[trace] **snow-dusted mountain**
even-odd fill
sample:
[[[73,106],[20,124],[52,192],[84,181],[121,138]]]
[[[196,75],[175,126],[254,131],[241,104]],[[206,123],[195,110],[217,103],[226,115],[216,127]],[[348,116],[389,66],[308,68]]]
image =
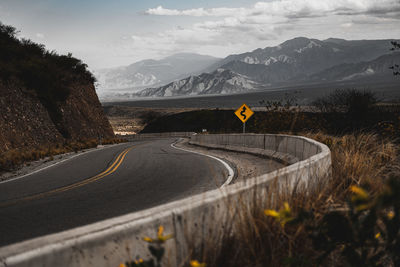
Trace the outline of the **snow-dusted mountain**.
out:
[[[96,88],[100,96],[126,91],[129,92],[135,92],[144,88],[162,85],[178,79],[184,78],[190,75],[200,74],[206,68],[220,60],[214,57],[188,53],[179,53],[160,60],[144,60],[127,66],[115,68],[95,70],[94,73],[98,81]]]
[[[301,37],[286,41],[275,47],[269,47],[262,49],[257,49],[251,52],[229,56],[210,68],[223,68],[230,69],[238,73],[249,76],[257,81],[268,84],[273,84],[279,82],[284,82],[290,79],[296,79],[316,73],[339,64],[350,63],[354,63],[372,60],[380,56],[390,52],[391,45],[390,40],[372,40],[348,41],[341,39],[335,39],[331,38],[323,41]]]
[[[391,45],[391,40],[362,40],[350,41],[332,38],[324,40],[311,39],[301,37],[286,41],[278,46],[255,50],[251,52],[235,55],[231,55],[217,62],[208,68],[205,74],[189,77],[158,88],[145,89],[136,95],[141,96],[162,96],[219,93],[232,93],[243,92],[253,89],[266,88],[272,86],[291,85],[299,83],[314,83],[330,81],[347,81],[365,79],[377,76],[381,78],[392,79],[391,72],[388,66],[393,63],[393,56],[390,51]],[[225,81],[221,79],[221,73],[225,73],[245,80],[245,84],[257,85],[249,88],[238,83],[233,87],[225,86],[223,91],[221,85]],[[214,83],[211,81],[221,81]]]
[[[219,69],[211,73],[206,73],[196,76],[192,76],[166,85],[158,88],[150,88],[143,90],[137,94],[137,96],[144,97],[152,96],[156,97],[173,96],[188,96],[193,95],[216,94],[223,94],[245,92],[259,88],[259,84],[249,79],[246,76],[238,74],[229,70]]]

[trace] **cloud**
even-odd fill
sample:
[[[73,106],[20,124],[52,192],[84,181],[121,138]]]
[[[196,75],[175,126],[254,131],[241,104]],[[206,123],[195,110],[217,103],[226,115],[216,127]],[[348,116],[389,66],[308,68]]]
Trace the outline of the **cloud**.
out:
[[[364,19],[369,18],[382,18],[386,16],[393,20],[395,16],[400,20],[400,0],[382,0],[378,1],[373,0],[274,0],[272,1],[260,1],[249,7],[227,8],[229,7],[185,9],[181,10],[165,8],[161,5],[155,8],[148,9],[145,13],[149,15],[204,17],[204,20],[184,29],[176,28],[164,33],[163,37],[174,41],[174,44],[196,42],[200,44],[220,45],[225,42],[234,43],[279,39],[278,36],[294,29],[313,31],[309,28],[319,28],[322,22],[326,28],[330,27],[351,29],[353,25],[353,21],[358,18]]]
[[[364,15],[360,15],[362,16],[357,16],[356,18],[351,20],[351,22],[354,24],[369,25],[382,25],[389,24],[398,23],[398,19],[389,17],[381,18],[383,17],[372,17]]]
[[[45,37],[46,36],[42,33],[36,33],[36,35],[35,36],[40,39],[44,39]]]
[[[159,6],[155,8],[151,8],[146,11],[145,10],[145,14],[151,15],[172,16],[192,16],[196,17],[209,16],[222,17],[226,16],[230,16],[233,14],[246,13],[246,9],[244,8],[218,8],[206,9],[202,8],[182,10],[172,9],[168,9],[161,7],[163,6]]]
[[[382,0],[378,1],[374,0],[291,0],[276,0],[269,2],[258,2],[249,8],[230,8],[224,7],[207,9],[203,8],[179,10],[165,8],[161,5],[155,8],[148,9],[145,13],[149,15],[172,16],[216,17],[268,16],[291,18],[302,18],[317,17],[329,15],[343,15],[366,14],[377,16],[387,15],[392,16],[400,13],[400,1],[396,0]]]
[[[344,23],[340,25],[341,27],[345,28],[349,28],[353,26],[353,23],[349,22],[348,23]]]
[[[204,17],[204,20],[184,29],[177,27],[166,32],[162,36],[177,45],[182,44],[197,43],[203,45],[220,45],[227,42],[233,44],[246,43],[277,39],[286,32],[296,29],[306,30],[322,23],[337,28],[352,28],[354,19],[361,18],[381,18],[385,16],[393,19],[397,13],[400,20],[400,0],[380,0],[377,5],[377,0],[274,0],[266,2],[258,2],[249,7],[227,8],[229,7],[185,9],[181,10],[165,8],[161,5],[155,8],[148,9],[145,13],[148,15]],[[341,22],[333,22],[338,19]]]
[[[228,7],[183,9],[169,9],[162,6],[151,8],[144,12],[149,16],[163,16],[167,26],[161,30],[153,29],[153,32],[145,30],[119,38],[118,43],[110,44],[109,48],[117,59],[127,57],[140,59],[151,58],[158,58],[180,52],[192,52],[223,57],[229,54],[247,52],[261,47],[274,46],[286,40],[300,36],[322,39],[333,37],[349,39],[372,39],[395,38],[400,35],[400,28],[392,25],[398,25],[400,17],[400,0],[394,0],[283,0],[273,0],[271,1],[260,1],[248,7],[242,7],[232,8]],[[169,18],[172,16],[183,16],[179,19]],[[373,24],[370,28],[367,24]]]

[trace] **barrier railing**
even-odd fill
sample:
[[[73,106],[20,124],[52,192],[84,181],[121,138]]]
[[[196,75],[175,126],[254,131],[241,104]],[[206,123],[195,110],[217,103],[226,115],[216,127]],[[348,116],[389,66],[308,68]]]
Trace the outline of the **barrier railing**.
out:
[[[129,141],[139,140],[152,139],[164,138],[183,137],[189,137],[195,134],[194,132],[168,132],[164,133],[147,133],[130,135],[126,135],[118,136],[125,139]]]

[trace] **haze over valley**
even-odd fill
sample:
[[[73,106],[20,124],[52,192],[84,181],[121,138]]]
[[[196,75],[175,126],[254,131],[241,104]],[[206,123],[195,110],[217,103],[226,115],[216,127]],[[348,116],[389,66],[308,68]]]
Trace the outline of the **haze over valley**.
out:
[[[322,40],[299,37],[284,42],[274,47],[259,48],[250,52],[228,56],[222,59],[193,54],[176,54],[161,60],[147,60],[138,62],[125,67],[95,71],[98,80],[97,89],[100,98],[104,101],[126,100],[147,97],[159,97],[209,95],[224,95],[274,89],[278,87],[312,84],[320,84],[322,88],[327,84],[345,84],[351,82],[361,84],[370,81],[378,81],[396,84],[390,67],[400,60],[400,53],[395,53],[390,50],[392,40],[348,40],[333,38]]]

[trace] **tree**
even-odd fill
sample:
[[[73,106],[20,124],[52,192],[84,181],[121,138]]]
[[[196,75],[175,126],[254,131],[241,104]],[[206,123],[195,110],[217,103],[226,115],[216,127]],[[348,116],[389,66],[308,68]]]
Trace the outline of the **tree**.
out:
[[[394,66],[392,66],[389,68],[393,70],[393,74],[396,75],[400,75],[400,65],[398,64],[394,64]],[[395,41],[391,41],[391,43],[393,47],[391,49],[392,51],[399,50],[400,50],[400,42]]]

